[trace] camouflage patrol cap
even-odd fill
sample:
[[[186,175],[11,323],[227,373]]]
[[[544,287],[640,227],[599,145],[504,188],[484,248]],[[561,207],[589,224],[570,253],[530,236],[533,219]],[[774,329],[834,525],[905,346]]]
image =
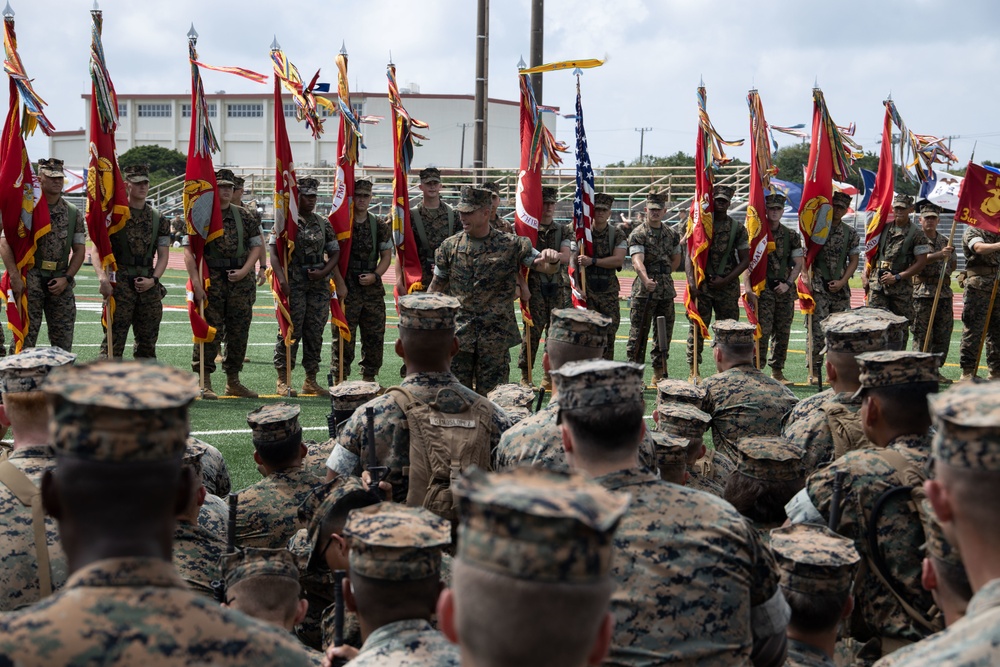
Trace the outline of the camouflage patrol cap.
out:
[[[854,395],[855,398],[861,397],[866,390],[884,387],[926,382],[938,382],[938,355],[930,353],[911,351],[878,351],[859,354],[856,359],[860,369],[859,379],[861,386]]]
[[[441,182],[441,171],[436,167],[427,167],[419,171],[419,179],[421,183]]]
[[[933,458],[953,468],[996,472],[1000,470],[1000,421],[997,417],[1000,413],[1000,382],[958,384],[943,393],[930,395],[928,399],[935,429],[932,445]]]
[[[491,474],[476,468],[460,477],[452,490],[458,499],[459,521],[457,559],[467,564],[506,576],[532,581],[577,584],[604,581],[609,576],[614,533],[629,504],[629,495],[611,493],[581,474],[568,474],[527,467]]]
[[[549,326],[546,342],[560,342],[580,347],[601,349],[605,346],[607,339],[607,332],[612,322],[611,318],[591,310],[586,310],[578,308],[562,308],[551,311]]]
[[[46,159],[39,159],[38,164],[38,174],[52,178],[64,178],[64,161],[56,158],[50,158]]]
[[[455,328],[455,319],[461,304],[457,298],[440,293],[416,292],[399,297],[398,301],[399,319],[398,327],[421,330],[449,330]]]
[[[886,324],[888,349],[893,350],[901,350],[903,349],[909,326],[909,320],[903,316],[897,315],[886,309],[873,307],[861,307],[848,311],[863,317],[877,318]]]
[[[243,189],[245,185],[245,178],[241,176],[235,176],[235,174],[233,178],[234,184],[234,189]]]
[[[928,217],[940,217],[940,213],[942,209],[938,206],[934,204],[928,202],[923,205],[920,212],[921,217],[927,218]]]
[[[610,210],[615,200],[614,196],[604,193],[596,193],[594,197],[594,209],[601,209]]]
[[[503,408],[505,412],[510,419],[512,425],[518,424],[525,419],[531,416],[532,412],[529,408],[515,407],[509,407],[507,408]]]
[[[775,192],[765,196],[765,208],[779,208],[784,209],[787,200],[784,194],[779,192]]]
[[[952,545],[947,539],[928,499],[922,498],[920,516],[926,520],[922,521],[926,540],[923,546],[925,553],[933,558],[964,570],[960,552],[957,545]]]
[[[802,523],[770,530],[771,548],[775,553],[781,573],[781,583],[784,588],[795,592],[812,595],[834,595],[846,593],[850,590],[858,564],[862,560],[852,541],[821,525]]]
[[[350,511],[342,534],[349,540],[350,573],[381,580],[412,581],[440,575],[441,547],[451,543],[451,523],[421,507],[412,507],[390,502],[381,503]]]
[[[819,353],[823,354],[830,352],[841,352],[853,354],[886,350],[888,346],[888,332],[886,322],[879,319],[860,316],[853,311],[846,311],[827,317],[822,324],[826,346]]]
[[[353,381],[345,381],[329,389],[335,410],[342,411],[353,411],[376,397],[381,388],[377,382]]]
[[[652,191],[647,194],[645,205],[647,209],[664,209],[666,202],[666,197],[662,192]]]
[[[498,182],[484,182],[480,187],[483,189],[489,190],[492,194],[499,196],[500,192],[500,186]]]
[[[124,168],[123,173],[124,179],[130,183],[140,183],[149,182],[149,167],[145,164],[136,164]]]
[[[895,193],[892,204],[893,208],[909,208],[913,206],[914,201],[912,196],[901,193]]]
[[[713,199],[723,199],[730,203],[735,193],[735,188],[731,186],[719,184],[714,186],[713,191]]]
[[[248,547],[220,557],[220,570],[228,589],[245,580],[262,576],[273,576],[282,577],[299,582],[299,572],[294,556],[288,549],[282,548],[275,549],[253,548]]]
[[[182,460],[183,465],[192,467],[196,474],[198,480],[203,482],[203,471],[202,460],[207,451],[207,446],[201,441],[196,438],[189,436],[186,441],[184,454]]]
[[[355,179],[354,190],[355,195],[368,195],[372,194],[373,188],[373,182],[366,178]]]
[[[0,359],[0,393],[13,393],[38,391],[52,369],[73,363],[77,356],[58,347],[36,347],[25,349],[20,353]]]
[[[298,178],[297,183],[299,196],[314,196],[318,194],[319,182],[317,179],[309,177]]]
[[[760,436],[740,438],[735,445],[740,457],[736,471],[748,477],[769,482],[793,481],[804,477],[806,472],[802,461],[805,451],[781,437],[766,437]]]
[[[183,454],[189,430],[188,406],[199,394],[197,379],[192,373],[150,362],[101,360],[84,365],[64,365],[53,370],[42,387],[49,400],[51,418],[50,433],[54,449],[61,455],[94,461],[124,463],[179,461]]]
[[[342,475],[331,481],[316,486],[306,497],[298,508],[297,513],[299,524],[306,527],[306,540],[304,557],[300,562],[300,567],[305,568],[317,546],[321,537],[330,537],[321,535],[323,522],[341,500],[355,493],[369,493],[360,478]],[[370,494],[374,504],[375,496]]]
[[[302,432],[298,419],[301,410],[300,406],[281,402],[259,407],[247,414],[246,420],[252,431],[252,438],[255,446],[285,441]]]
[[[492,201],[492,193],[488,190],[469,185],[462,186],[459,204],[455,205],[455,210],[461,213],[467,213],[476,211],[491,205]]]
[[[735,320],[730,319],[726,320],[718,320],[712,324],[712,329],[715,334],[713,345],[749,345],[753,343],[754,339],[755,327],[748,323]]]
[[[559,412],[607,406],[612,404],[643,403],[643,365],[627,362],[620,362],[601,359],[567,362],[556,370],[551,371],[551,376],[559,398]]]
[[[840,191],[835,191],[832,196],[831,202],[833,206],[841,206],[847,208],[849,208],[851,201],[851,197],[844,192]]]
[[[658,431],[689,439],[698,439],[702,437],[711,423],[711,416],[694,405],[684,403],[664,402],[657,407],[658,420],[657,425]]]
[[[690,443],[689,439],[664,432],[653,431],[649,433],[653,442],[656,459],[658,466],[681,466],[687,464],[688,454],[687,449]]]
[[[222,186],[226,185],[235,187],[236,178],[233,172],[227,168],[223,168],[216,171],[215,176],[217,185]]]
[[[529,408],[535,397],[535,392],[530,388],[519,384],[509,383],[497,386],[487,394],[487,398],[494,403],[509,412],[509,408]]]
[[[670,403],[686,403],[699,408],[703,406],[707,393],[703,386],[694,384],[685,380],[666,378],[657,383],[657,399],[658,405]]]
[[[557,188],[547,186],[542,188],[542,203],[556,203],[558,200],[558,192]]]

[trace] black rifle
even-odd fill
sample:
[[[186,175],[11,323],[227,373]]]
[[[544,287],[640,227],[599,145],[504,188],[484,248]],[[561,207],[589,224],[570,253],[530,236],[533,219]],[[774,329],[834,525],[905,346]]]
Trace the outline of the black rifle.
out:
[[[835,533],[838,529],[842,512],[842,495],[844,482],[847,476],[847,471],[839,471],[835,473],[833,493],[831,499],[830,514],[828,526]]]
[[[333,572],[334,586],[334,647],[344,646],[345,605],[344,604],[343,583],[346,573],[344,570],[337,570]],[[339,658],[333,661],[333,665],[336,667],[346,664],[345,660]]]
[[[331,412],[327,415],[328,435],[329,438],[335,438],[337,435],[337,421],[334,406],[334,398],[331,391],[330,404]],[[332,371],[328,375],[328,387],[334,387],[334,375]]]
[[[537,413],[540,411],[546,391],[544,387],[540,387],[538,393],[534,412]]]
[[[380,482],[384,479],[388,472],[388,467],[379,465],[375,447],[374,424],[374,408],[369,406],[365,408],[366,412],[366,427],[367,469],[371,477],[370,484],[370,490],[381,500],[385,500],[382,493],[379,488]]]
[[[657,341],[662,361],[662,368],[660,369],[664,378],[668,377],[667,360],[668,353],[667,344],[667,339],[666,320],[665,316],[658,316],[656,319],[656,329]]]

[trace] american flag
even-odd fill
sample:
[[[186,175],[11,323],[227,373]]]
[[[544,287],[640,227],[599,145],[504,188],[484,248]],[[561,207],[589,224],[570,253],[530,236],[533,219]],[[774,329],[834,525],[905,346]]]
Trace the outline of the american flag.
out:
[[[583,121],[583,114],[579,75],[577,74],[576,122],[576,191],[574,201],[574,223],[577,245],[586,256],[593,256],[592,225],[594,205],[594,174],[589,155]],[[568,271],[571,279],[573,306],[581,308],[587,308],[586,296],[577,274],[576,256],[572,256]]]

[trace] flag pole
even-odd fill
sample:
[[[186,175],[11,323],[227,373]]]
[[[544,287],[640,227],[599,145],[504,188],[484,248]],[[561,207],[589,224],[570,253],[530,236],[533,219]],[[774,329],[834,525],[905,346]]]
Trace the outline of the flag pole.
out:
[[[527,373],[529,382],[529,386],[534,387],[533,380],[532,363],[531,332],[531,325],[529,322],[525,322],[525,334],[526,356]]]
[[[285,340],[286,354],[286,371],[285,376],[286,396],[291,396],[292,355],[291,352],[292,346],[287,336]],[[288,295],[290,307],[291,293],[288,269],[290,261],[290,251],[286,243],[285,254],[285,262],[282,268],[285,276],[285,283],[288,287],[289,293]]]
[[[200,386],[203,395],[205,388],[205,350],[204,339],[199,344],[199,370]],[[202,288],[204,293],[203,262],[198,266],[198,276],[199,284]],[[204,319],[204,312],[205,298],[199,303],[199,314]],[[207,299],[207,292],[204,297]]]
[[[978,370],[985,342],[990,325],[994,305],[1000,283],[1000,270],[999,268],[995,278],[989,305],[987,311],[987,315],[980,342],[979,343],[975,364],[973,368],[973,375],[975,378],[978,374]]]
[[[577,263],[580,273],[580,278],[579,285],[580,291],[585,299],[587,295],[586,290],[586,278],[585,267],[579,261],[579,257],[584,256],[585,249],[582,244],[578,249],[578,256]]]
[[[701,336],[700,327],[694,320],[689,318],[693,333],[693,341],[691,377],[693,383],[697,384],[699,377],[699,349],[701,345]],[[698,312],[698,307],[697,296],[692,298],[695,312]]]
[[[935,319],[944,280],[949,271],[948,270],[952,259],[950,256],[943,262],[927,326],[923,348],[923,352],[928,352],[931,344],[933,329],[933,323]],[[948,247],[952,246],[956,229],[958,215],[954,216],[949,236]],[[940,362],[944,363],[943,358]],[[995,295],[996,289],[993,290]]]
[[[107,332],[106,330],[108,350],[109,352],[108,358],[112,359],[115,357],[113,343],[113,315],[111,306],[113,299],[113,295],[105,299],[105,310],[107,322]]]

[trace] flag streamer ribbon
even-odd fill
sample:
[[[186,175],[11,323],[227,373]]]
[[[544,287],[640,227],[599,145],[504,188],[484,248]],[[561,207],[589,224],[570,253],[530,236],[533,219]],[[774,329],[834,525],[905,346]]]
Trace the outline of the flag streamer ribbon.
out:
[[[266,75],[255,72],[251,70],[239,67],[223,66],[214,66],[198,61],[193,61],[194,64],[201,68],[236,75],[254,82],[263,84],[267,82],[268,78]]]
[[[755,90],[751,90],[747,97],[750,119],[751,166],[749,199],[747,210],[746,225],[750,250],[750,265],[748,269],[751,291],[759,296],[766,287],[768,258],[775,247],[773,236],[766,214],[765,193],[772,191],[770,177],[777,172],[772,159],[769,140],[770,134],[759,93]],[[750,302],[748,295],[744,293],[742,301],[749,322],[755,326],[755,338],[759,339],[762,333],[756,311]]]
[[[13,17],[4,19],[4,49],[5,53],[4,70],[16,88],[26,116],[21,125],[21,131],[24,136],[32,135],[37,126],[48,136],[56,129],[45,115],[44,108],[47,104],[35,91],[17,50],[17,43]]]
[[[580,59],[555,62],[519,70],[520,75],[526,75],[550,72],[568,69],[585,69],[599,67],[603,65],[608,60],[592,59]]]
[[[330,111],[334,109],[333,104],[325,98],[314,94],[313,90],[317,83],[320,71],[316,72],[308,85],[305,86],[298,70],[281,49],[271,50],[271,56],[273,63],[275,76],[291,94],[296,110],[296,117],[299,122],[304,121],[315,139],[319,139],[324,130],[323,125],[324,121],[319,114],[318,107],[322,106]]]

